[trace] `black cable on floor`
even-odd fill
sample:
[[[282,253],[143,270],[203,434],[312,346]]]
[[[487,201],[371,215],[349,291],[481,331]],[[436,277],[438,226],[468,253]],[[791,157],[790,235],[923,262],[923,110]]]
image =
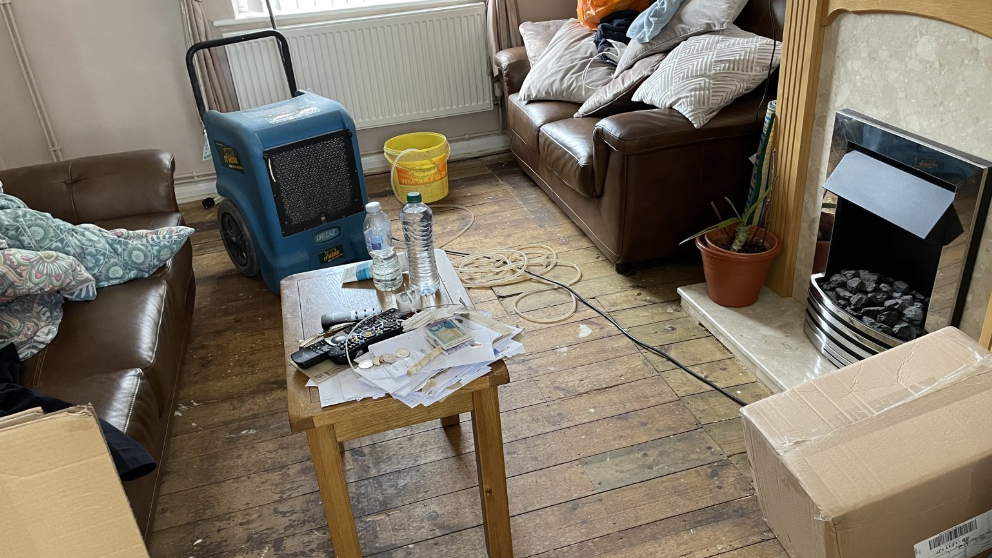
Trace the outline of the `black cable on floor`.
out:
[[[605,311],[592,304],[568,285],[532,272],[525,269],[526,274],[540,279],[568,291],[585,305],[604,318],[615,327],[626,337],[637,345],[667,360],[682,370],[720,393],[740,406],[745,406],[747,403],[703,376],[693,371],[669,354],[642,341],[631,334]],[[445,249],[446,253],[461,256],[467,256],[470,254]]]

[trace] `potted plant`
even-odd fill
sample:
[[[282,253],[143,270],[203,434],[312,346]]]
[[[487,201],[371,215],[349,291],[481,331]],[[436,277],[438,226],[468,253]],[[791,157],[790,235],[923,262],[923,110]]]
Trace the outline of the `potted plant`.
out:
[[[733,212],[733,216],[686,239],[683,243],[694,239],[702,255],[703,264],[708,296],[716,303],[726,307],[746,307],[756,302],[772,262],[782,249],[778,238],[764,226],[771,184],[741,214],[729,198],[725,198]],[[713,205],[718,219],[722,219],[714,203]]]

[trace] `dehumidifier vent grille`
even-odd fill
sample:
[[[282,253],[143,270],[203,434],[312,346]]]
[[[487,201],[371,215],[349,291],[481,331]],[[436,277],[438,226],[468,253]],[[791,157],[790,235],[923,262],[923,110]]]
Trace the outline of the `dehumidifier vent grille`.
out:
[[[264,155],[269,167],[271,184],[280,221],[283,236],[289,236],[353,214],[363,210],[363,201],[361,187],[351,136],[347,129],[337,132],[266,150]]]

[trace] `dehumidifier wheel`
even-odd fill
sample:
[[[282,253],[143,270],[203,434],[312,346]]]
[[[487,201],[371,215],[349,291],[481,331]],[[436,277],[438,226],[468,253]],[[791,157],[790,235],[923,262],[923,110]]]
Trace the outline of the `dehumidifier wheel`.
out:
[[[224,199],[217,205],[218,217],[223,243],[230,258],[239,272],[246,276],[251,277],[257,275],[259,271],[253,240],[246,222],[240,211],[235,204],[228,199]]]

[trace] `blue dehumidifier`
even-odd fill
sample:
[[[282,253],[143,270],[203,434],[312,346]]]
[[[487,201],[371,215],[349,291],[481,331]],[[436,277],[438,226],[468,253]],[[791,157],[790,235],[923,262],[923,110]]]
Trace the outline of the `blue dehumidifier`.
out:
[[[368,258],[362,230],[367,197],[354,121],[341,104],[311,93],[297,90],[288,43],[278,31],[269,30],[198,43],[188,49],[186,61],[195,99],[210,145],[217,177],[217,192],[225,198],[217,205],[218,221],[224,245],[233,263],[243,275],[253,276],[260,272],[269,289],[278,294],[281,279],[291,274]],[[276,38],[292,99],[228,114],[205,109],[193,56],[201,50],[265,38]]]

